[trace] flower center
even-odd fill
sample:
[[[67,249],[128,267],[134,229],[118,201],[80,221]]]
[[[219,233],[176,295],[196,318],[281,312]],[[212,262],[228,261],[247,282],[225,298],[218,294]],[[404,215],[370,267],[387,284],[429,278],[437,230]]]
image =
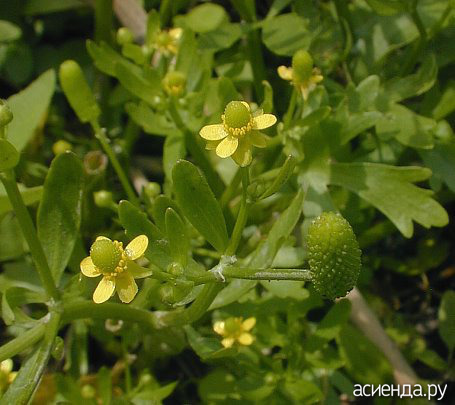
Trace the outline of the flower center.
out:
[[[229,318],[225,320],[225,329],[226,335],[233,337],[235,337],[241,334],[242,332],[242,322],[241,318]]]
[[[90,250],[90,256],[95,266],[105,275],[114,277],[123,272],[126,268],[126,261],[127,257],[124,251],[122,242],[114,241],[103,239],[94,242]]]
[[[251,114],[249,110],[242,102],[238,101],[232,101],[226,106],[224,114],[222,117],[224,128],[228,133],[234,136],[238,137],[242,136],[251,131],[253,124],[253,120]]]
[[[311,56],[307,51],[303,50],[298,50],[294,55],[292,59],[292,64],[294,80],[298,83],[303,83],[307,82],[310,78],[312,74],[313,66],[313,60]]]

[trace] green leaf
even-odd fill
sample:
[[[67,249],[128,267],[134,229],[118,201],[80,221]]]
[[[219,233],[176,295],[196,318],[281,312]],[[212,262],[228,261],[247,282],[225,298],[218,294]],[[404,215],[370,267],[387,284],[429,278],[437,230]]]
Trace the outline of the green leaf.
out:
[[[192,348],[200,358],[204,360],[211,359],[226,357],[235,355],[237,353],[237,349],[233,347],[231,348],[224,348],[221,344],[219,339],[214,337],[210,338],[204,337],[197,332],[194,328],[187,324],[184,328],[188,339],[188,342]]]
[[[175,136],[168,136],[164,142],[163,153],[163,168],[167,179],[172,179],[172,170],[177,161],[184,158],[186,154],[186,151],[184,139],[180,134]]]
[[[6,170],[13,169],[19,162],[20,157],[19,153],[16,149],[11,143],[4,139],[0,139],[0,172]]]
[[[380,384],[392,380],[392,369],[389,363],[377,347],[361,333],[353,327],[348,324],[342,329],[337,340],[339,345],[342,356],[346,362],[346,368],[355,380],[361,383],[368,384]]]
[[[402,12],[406,11],[406,6],[402,0],[366,0],[367,4],[377,13],[380,15],[387,16],[393,15]]]
[[[405,99],[419,95],[429,90],[434,84],[437,78],[438,69],[436,59],[432,53],[427,57],[426,57],[419,70],[415,74],[404,77],[395,77],[384,84],[384,93],[387,97],[387,99],[393,102],[398,102]]]
[[[429,149],[433,148],[434,142],[432,132],[436,127],[436,122],[432,119],[416,114],[411,110],[399,104],[394,104],[386,114],[376,124],[376,130],[377,134],[381,139],[386,140],[394,138],[403,144],[414,148]]]
[[[227,15],[223,7],[216,4],[210,3],[206,3],[195,7],[184,17],[184,22],[186,26],[195,32],[200,33],[205,33],[214,30],[220,26],[225,19],[227,19]]]
[[[123,86],[130,92],[146,102],[152,105],[155,103],[155,98],[161,90],[161,84],[158,73],[154,70],[149,70],[150,74],[149,77],[145,77],[142,73],[140,68],[136,66],[131,66],[121,63],[115,65],[115,75]]]
[[[179,132],[174,125],[167,121],[163,114],[158,114],[151,109],[145,102],[135,103],[131,102],[126,104],[125,109],[134,122],[143,128],[144,131],[149,134],[161,136],[178,136]]]
[[[260,199],[266,198],[272,195],[278,191],[289,179],[293,172],[296,165],[296,160],[290,155],[289,155],[280,170],[278,174],[273,182],[264,192],[260,197]]]
[[[85,123],[89,122],[90,123],[96,122],[101,113],[100,109],[92,91],[88,84],[86,79],[78,63],[73,60],[67,60],[60,65],[59,74],[59,78],[63,91],[71,106],[81,122]]]
[[[305,19],[293,13],[284,14],[265,20],[262,29],[262,36],[264,44],[273,52],[279,55],[292,56],[298,49],[308,49],[310,45],[312,37],[311,33],[308,30],[307,23]]]
[[[7,101],[10,108],[14,115],[13,121],[9,124],[7,132],[9,141],[13,144],[18,151],[21,151],[32,137],[36,129],[42,122],[43,117],[48,108],[55,89],[55,72],[52,70],[48,70],[40,76],[22,91],[10,97]]]
[[[242,35],[242,30],[240,24],[230,23],[226,21],[219,27],[215,30],[202,34],[199,38],[199,44],[200,48],[205,50],[216,51],[228,48],[232,46]]]
[[[225,221],[220,207],[216,199],[205,178],[196,166],[189,162],[181,159],[174,167],[173,174],[174,189],[177,201],[182,212],[191,223],[211,245],[221,253],[227,248],[228,238]]]
[[[315,331],[307,341],[306,346],[309,351],[313,351],[321,348],[329,341],[338,337],[341,330],[348,320],[351,312],[351,304],[347,299],[343,299],[334,304],[318,325]]]
[[[166,209],[171,208],[180,214],[179,208],[175,202],[169,198],[164,195],[160,195],[153,201],[152,210],[152,216],[154,221],[160,230],[164,232],[166,231],[165,218]]]
[[[22,33],[20,28],[16,25],[8,21],[4,20],[0,20],[0,43],[4,42],[2,43],[13,41],[19,39]]]
[[[187,265],[190,246],[190,242],[187,233],[185,224],[176,212],[176,211],[171,208],[167,208],[165,215],[166,232],[169,240],[169,245],[171,254],[174,260],[179,263],[184,267]]]
[[[134,65],[115,51],[108,45],[102,41],[99,45],[89,39],[86,44],[87,50],[89,54],[93,60],[96,67],[102,72],[110,76],[116,77],[116,64],[125,64],[129,65],[134,66]]]
[[[444,227],[448,222],[448,215],[444,208],[432,198],[433,192],[414,185],[411,183],[427,180],[431,175],[431,171],[425,168],[417,167],[396,167],[387,165],[370,163],[333,163],[331,167],[330,184],[341,186],[357,194],[374,206],[390,219],[405,237],[411,237],[413,233],[413,220],[427,228],[434,226]]]
[[[97,374],[97,388],[98,388],[97,392],[103,404],[110,404],[112,395],[112,381],[111,372],[108,368],[103,366],[99,370]]]
[[[449,290],[444,293],[442,297],[438,313],[439,325],[439,333],[443,341],[444,341],[450,352],[453,352],[455,345],[455,291]]]
[[[432,170],[433,177],[444,181],[451,190],[455,193],[455,143],[450,143],[448,144],[436,144],[434,148],[430,150],[422,150],[420,153],[426,166]]]
[[[299,191],[292,201],[288,208],[283,212],[273,225],[266,240],[261,243],[258,247],[251,255],[247,263],[249,267],[258,268],[258,269],[270,267],[278,251],[285,240],[289,237],[301,215],[302,211],[304,196],[303,191]],[[248,280],[234,280],[218,294],[211,306],[210,309],[218,308],[229,304],[238,300],[243,295],[256,285],[256,281]]]
[[[450,114],[455,110],[455,81],[451,80],[447,85],[444,90],[436,106],[433,108],[432,113],[433,118],[437,120],[444,118]]]
[[[167,242],[162,231],[153,224],[141,210],[128,201],[124,200],[119,203],[118,211],[120,224],[125,228],[127,236],[131,240],[137,236],[143,234],[147,236],[149,240],[147,251],[145,253],[146,258],[151,262],[163,269],[166,269],[171,260],[167,246]]]
[[[80,0],[27,0],[24,9],[24,13],[27,15],[50,14],[48,13],[58,12],[81,7],[86,6],[84,2]]]
[[[39,186],[30,188],[26,188],[19,183],[19,188],[20,192],[25,204],[30,205],[34,204],[40,201],[43,191],[43,187]],[[12,210],[13,208],[7,195],[4,189],[2,184],[0,184],[0,218],[6,213]]]
[[[37,213],[37,231],[55,281],[58,283],[63,272],[68,263],[76,241],[78,237],[81,218],[82,195],[84,183],[84,175],[82,163],[73,153],[65,153],[54,157],[45,181],[43,196]]]

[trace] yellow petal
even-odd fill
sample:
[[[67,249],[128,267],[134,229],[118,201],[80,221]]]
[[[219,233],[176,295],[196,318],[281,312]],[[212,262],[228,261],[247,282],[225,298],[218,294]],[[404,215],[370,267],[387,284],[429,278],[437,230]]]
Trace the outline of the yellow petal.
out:
[[[278,74],[282,79],[290,81],[290,79],[291,81],[293,76],[293,72],[292,68],[284,66],[279,66],[277,70]]]
[[[263,114],[259,116],[258,116],[253,119],[254,123],[254,128],[259,130],[267,128],[275,124],[277,120],[277,118],[272,114]]]
[[[235,341],[234,338],[226,338],[222,339],[221,343],[225,348],[229,348],[232,347]]]
[[[222,124],[215,124],[213,125],[209,125],[205,126],[201,129],[199,133],[201,137],[207,140],[213,141],[218,140],[220,140],[224,138],[228,135],[224,130],[224,128]]]
[[[214,323],[213,328],[216,333],[220,335],[224,335],[225,329],[225,322],[223,321],[218,321]]]
[[[14,365],[12,359],[6,359],[0,363],[0,372],[4,373],[5,374],[9,374],[12,370]]]
[[[238,342],[243,345],[250,345],[252,344],[254,339],[252,335],[249,333],[242,333],[238,338]]]
[[[314,75],[310,77],[310,82],[311,82],[315,84],[316,84],[322,81],[323,80],[323,76],[321,75]]]
[[[169,30],[169,34],[171,37],[172,38],[176,40],[180,38],[182,34],[183,30],[180,28],[173,28]]]
[[[98,236],[96,239],[96,241],[101,240],[109,240],[110,242],[110,239],[104,236]]]
[[[208,150],[215,150],[218,145],[221,142],[219,141],[207,141],[205,149]]]
[[[254,317],[249,317],[251,318],[248,318],[244,321],[243,321],[242,325],[242,329],[246,331],[248,331],[252,329],[255,326],[256,322],[256,318]]]
[[[301,86],[301,92],[303,97],[305,101],[309,98],[308,97],[310,90],[308,86]]]
[[[240,142],[238,147],[236,151],[232,156],[232,157],[237,164],[242,167],[245,167],[251,164],[252,158],[252,147],[251,145],[248,141],[244,140]]]
[[[134,298],[138,292],[138,288],[133,276],[129,272],[125,272],[117,276],[116,285],[116,289],[119,297],[122,302],[126,303],[130,303]]]
[[[145,252],[148,246],[148,240],[147,236],[143,235],[139,235],[130,242],[126,247],[125,252],[129,259],[133,260],[137,259],[142,256]]]
[[[107,277],[103,277],[102,279],[95,290],[93,296],[93,301],[96,303],[102,303],[106,301],[111,297],[115,290],[115,281],[112,280]]]
[[[232,136],[228,136],[220,142],[216,149],[216,153],[219,157],[224,158],[226,158],[232,155],[236,150],[238,146],[238,138],[236,138]]]
[[[97,277],[102,273],[96,267],[93,262],[90,256],[88,256],[81,261],[80,266],[81,271],[85,276],[90,277]]]
[[[250,111],[250,107],[248,103],[243,101],[240,102],[249,110],[247,111]]]
[[[127,263],[127,270],[135,279],[144,278],[152,275],[153,274],[153,270],[148,268],[144,268],[140,266],[132,260],[128,260]]]
[[[263,134],[257,131],[252,131],[249,135],[249,141],[255,146],[259,148],[265,148],[267,145],[267,137]]]

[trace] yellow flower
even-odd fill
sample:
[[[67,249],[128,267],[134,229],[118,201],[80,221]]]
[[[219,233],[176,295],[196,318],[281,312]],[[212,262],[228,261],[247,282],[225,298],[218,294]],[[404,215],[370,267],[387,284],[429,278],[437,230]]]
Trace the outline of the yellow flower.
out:
[[[245,346],[253,344],[254,339],[253,335],[249,331],[255,326],[256,322],[256,318],[252,317],[245,320],[241,317],[232,317],[223,321],[219,321],[215,322],[213,328],[215,332],[223,337],[221,342],[224,347],[228,348],[232,347],[235,342]]]
[[[93,294],[93,299],[95,303],[101,303],[106,301],[117,291],[119,297],[122,302],[127,303],[131,302],[137,293],[138,289],[135,279],[144,277],[149,274],[141,267],[133,261],[142,257],[148,246],[148,238],[144,235],[140,235],[131,241],[124,250],[122,242],[114,241],[102,236],[98,237],[91,247],[89,256],[82,260],[80,267],[83,274],[88,277],[97,277],[102,275],[103,277]]]
[[[315,88],[317,84],[323,80],[323,76],[318,68],[313,67],[313,60],[310,54],[307,51],[301,50],[295,53],[292,60],[292,67],[279,66],[277,70],[279,75],[282,79],[290,81],[295,87],[301,91],[304,100],[307,100],[309,93]]]
[[[163,88],[168,95],[179,97],[183,94],[185,90],[186,80],[186,76],[184,73],[177,71],[171,71],[166,74],[162,81]]]
[[[203,127],[200,131],[200,136],[208,141],[206,148],[209,150],[215,150],[217,155],[222,158],[232,157],[237,164],[242,167],[248,166],[252,160],[252,147],[266,148],[267,144],[267,136],[261,133],[260,130],[265,129],[275,124],[277,120],[275,116],[271,114],[263,114],[261,109],[257,114],[252,114],[249,106],[246,102],[240,101],[231,101],[226,107],[222,117],[223,124],[208,125]]]
[[[162,30],[157,33],[154,41],[153,46],[160,52],[165,55],[174,54],[174,55],[178,53],[179,42],[183,32],[181,28],[173,28],[169,30]]]
[[[8,387],[13,381],[18,373],[12,371],[13,367],[13,362],[11,359],[7,359],[1,362],[0,363],[0,396]]]

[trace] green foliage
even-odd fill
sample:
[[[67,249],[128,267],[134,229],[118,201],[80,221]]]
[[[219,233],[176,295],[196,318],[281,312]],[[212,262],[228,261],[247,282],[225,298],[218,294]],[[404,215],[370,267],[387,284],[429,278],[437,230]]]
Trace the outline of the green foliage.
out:
[[[37,215],[37,225],[38,235],[48,260],[54,279],[58,282],[69,261],[77,239],[81,220],[82,198],[84,179],[82,164],[78,158],[72,153],[66,153],[57,156],[52,163],[45,181],[42,196]]]
[[[455,197],[455,82],[452,77],[455,60],[454,2],[445,0],[323,1],[299,0],[161,1],[0,0],[0,81],[4,100],[0,100],[0,279],[2,329],[0,355],[0,403],[148,404],[177,403],[243,404],[337,404],[354,401],[355,384],[397,384],[400,365],[411,379],[443,385],[452,383],[454,359],[453,228],[452,221]]]

